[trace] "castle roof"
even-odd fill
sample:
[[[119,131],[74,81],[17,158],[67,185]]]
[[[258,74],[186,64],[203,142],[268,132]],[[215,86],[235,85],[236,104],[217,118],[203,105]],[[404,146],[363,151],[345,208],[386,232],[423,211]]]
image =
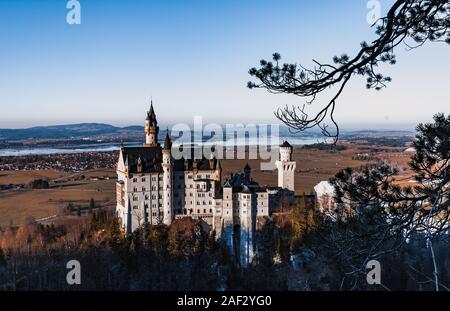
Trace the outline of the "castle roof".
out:
[[[150,109],[147,113],[147,119],[151,125],[155,125],[157,124],[156,115],[154,111],[153,104],[151,100],[151,104]]]
[[[172,146],[172,142],[169,134],[169,130],[167,130],[165,139],[164,144],[164,149],[169,150],[170,150]]]
[[[243,185],[241,191],[239,192],[244,193],[251,193],[250,189],[247,187],[249,186]]]
[[[203,157],[202,159],[198,159],[192,160],[194,159],[188,159],[182,160],[184,163],[185,170],[215,170],[220,168],[220,160],[217,159],[209,160]]]
[[[160,145],[153,147],[126,147],[122,148],[123,156],[125,160],[125,165],[129,173],[138,173],[138,165],[139,161],[142,169],[139,172],[140,173],[161,172],[162,170],[161,162],[162,164],[162,154]]]
[[[288,142],[286,140],[283,142],[284,143],[279,146],[281,147],[288,147],[292,148],[292,145]]]
[[[252,180],[249,181],[245,179],[245,178],[243,174],[237,173],[238,174],[233,174],[227,179],[223,185],[224,188],[229,187],[227,188],[232,187],[234,193],[251,193],[266,192],[267,187],[263,187],[258,184],[258,183]]]
[[[162,172],[162,147],[160,145],[152,147],[122,147],[121,150],[123,156],[125,168],[127,169],[129,173],[143,173]],[[173,161],[173,171],[179,171],[196,170],[200,171],[205,170],[214,170],[221,169],[220,160],[216,159],[216,158],[209,160],[204,157],[202,159],[177,159]],[[191,158],[193,158],[194,150],[190,149]],[[141,170],[138,170],[138,162],[140,162],[140,166]],[[164,147],[166,147],[166,142]]]

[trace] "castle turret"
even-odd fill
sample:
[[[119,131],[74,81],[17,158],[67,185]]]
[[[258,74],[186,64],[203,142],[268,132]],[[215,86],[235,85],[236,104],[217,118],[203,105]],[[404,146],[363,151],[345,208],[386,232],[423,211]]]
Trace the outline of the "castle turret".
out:
[[[167,129],[164,145],[162,151],[163,183],[163,219],[163,224],[170,225],[173,219],[173,193],[172,189],[173,175],[173,165],[171,155],[171,151],[172,143],[169,135],[169,131]]]
[[[147,113],[147,119],[146,117],[145,127],[146,141],[145,146],[148,147],[157,146],[158,144],[158,138],[159,128],[157,123],[156,116],[154,110],[152,100],[150,109]]]
[[[296,162],[292,160],[292,156],[293,148],[286,140],[280,147],[280,156],[279,160],[275,164],[278,170],[278,186],[284,189],[287,189],[291,191],[295,191],[294,182],[294,175],[296,167]]]

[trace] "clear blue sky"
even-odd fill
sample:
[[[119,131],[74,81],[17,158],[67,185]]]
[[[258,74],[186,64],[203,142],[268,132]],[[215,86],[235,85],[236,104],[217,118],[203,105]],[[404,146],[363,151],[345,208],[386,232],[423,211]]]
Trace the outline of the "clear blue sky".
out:
[[[258,121],[273,120],[272,111],[278,106],[288,103],[302,104],[302,99],[268,94],[262,90],[248,90],[245,83],[249,80],[248,69],[278,50],[286,62],[300,62],[310,66],[312,58],[327,62],[334,55],[346,52],[351,55],[358,49],[360,41],[373,39],[374,35],[366,20],[368,1],[342,0],[301,1],[297,0],[114,0],[81,0],[81,25],[67,25],[66,20],[66,0],[0,0],[0,127],[27,127],[36,125],[78,122],[105,122],[120,125],[141,124],[152,95],[158,117],[163,122],[191,121],[194,115],[202,115],[206,120],[231,121],[236,119]],[[450,112],[447,93],[449,77],[448,47],[442,44],[428,44],[424,47],[407,53],[402,46],[397,51],[398,65],[386,67],[384,71],[394,78],[388,89],[378,92],[366,90],[364,80],[358,78],[352,82],[339,101],[336,117],[345,127],[360,126],[394,127],[430,120],[434,112]],[[382,7],[385,12],[392,0],[382,0]]]

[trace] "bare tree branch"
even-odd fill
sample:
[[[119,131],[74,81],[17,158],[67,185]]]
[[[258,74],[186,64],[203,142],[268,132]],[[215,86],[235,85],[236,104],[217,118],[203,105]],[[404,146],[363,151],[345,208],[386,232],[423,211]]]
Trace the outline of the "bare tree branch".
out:
[[[261,60],[259,69],[251,68],[248,73],[256,78],[257,82],[251,81],[246,85],[250,88],[262,88],[273,94],[291,94],[305,98],[308,104],[313,103],[322,92],[329,88],[336,88],[337,90],[332,98],[326,101],[319,112],[311,117],[307,112],[304,106],[279,108],[275,113],[276,117],[294,131],[303,131],[316,126],[320,128],[325,136],[333,138],[336,143],[339,136],[339,127],[334,118],[336,102],[348,81],[355,75],[366,77],[366,88],[380,90],[386,87],[391,78],[380,73],[377,69],[381,63],[396,64],[394,48],[403,43],[410,49],[419,47],[428,41],[445,42],[450,44],[450,3],[446,0],[397,0],[384,17],[374,24],[378,38],[369,44],[365,42],[361,42],[361,49],[353,59],[346,54],[333,57],[333,64],[313,60],[315,67],[310,69],[298,64],[280,64],[281,54],[273,53],[273,61]],[[335,129],[331,132],[325,120],[328,116]],[[410,38],[416,43],[415,47],[405,41]]]

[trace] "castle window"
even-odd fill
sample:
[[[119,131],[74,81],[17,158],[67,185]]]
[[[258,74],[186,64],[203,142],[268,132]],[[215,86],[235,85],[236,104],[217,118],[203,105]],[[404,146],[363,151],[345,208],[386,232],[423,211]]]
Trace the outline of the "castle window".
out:
[[[142,178],[141,181],[144,182],[146,181],[146,178]]]
[[[133,201],[138,201],[138,197],[133,197]]]
[[[206,209],[205,210],[204,208],[203,213],[206,214]]]
[[[188,179],[192,179],[193,177],[190,173],[188,176]]]
[[[200,213],[200,209],[197,209],[197,213],[199,214]]]
[[[212,213],[212,209],[211,208],[209,212]]]
[[[210,174],[207,174],[206,177],[206,179],[210,179]]]
[[[138,207],[139,206],[135,205],[133,207],[134,210],[138,209]]]
[[[146,201],[147,199],[148,201],[149,197],[146,193],[145,198]]]
[[[146,188],[144,187],[142,187],[142,191],[145,192],[146,190]]]
[[[137,182],[137,178],[133,178],[133,182]]]
[[[138,191],[136,187],[134,187],[133,190],[133,192],[137,192]]]
[[[206,205],[206,203],[207,202],[203,201],[203,205]]]
[[[209,201],[209,205],[213,204],[211,203],[213,202]]]

